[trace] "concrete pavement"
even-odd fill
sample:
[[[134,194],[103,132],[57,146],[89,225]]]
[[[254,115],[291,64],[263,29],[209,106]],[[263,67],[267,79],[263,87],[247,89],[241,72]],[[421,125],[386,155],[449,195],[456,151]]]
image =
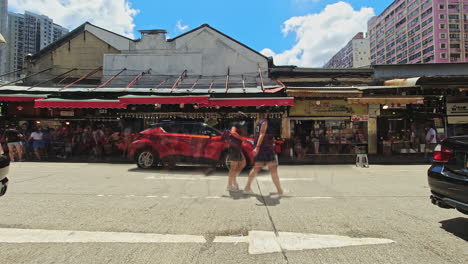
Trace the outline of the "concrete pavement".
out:
[[[0,260],[4,263],[395,263],[466,263],[468,256],[466,249],[468,238],[468,219],[457,211],[439,209],[430,203],[426,175],[427,166],[372,166],[367,170],[350,165],[280,166],[280,174],[284,187],[291,192],[286,198],[269,194],[275,190],[267,172],[262,172],[254,186],[255,195],[230,194],[224,190],[227,180],[225,171],[217,171],[207,177],[198,168],[179,168],[172,171],[160,170],[139,170],[133,165],[70,163],[13,163],[11,170],[9,192],[1,200],[0,234],[7,234],[14,239],[21,236],[21,243],[0,239]],[[182,238],[187,236],[205,240],[197,243],[183,239],[174,243],[118,240],[113,243],[99,238],[108,237],[111,232],[120,239],[131,232],[133,239],[149,235],[156,239],[169,235]],[[281,252],[262,254],[251,254],[247,240],[254,234],[273,234],[274,241],[253,239],[261,247],[267,247],[267,243],[277,243]],[[394,243],[359,245],[329,248],[323,240],[327,236],[341,243],[367,238],[374,242],[388,240]],[[66,243],[64,234],[80,237],[81,232],[90,232],[89,237],[97,237],[95,242]],[[324,246],[311,250],[306,238]],[[247,174],[243,173],[239,178],[242,187],[245,182]],[[38,229],[40,238],[42,243],[32,240]],[[58,237],[50,233],[62,235],[58,241],[46,240]],[[219,237],[235,242],[219,243]]]

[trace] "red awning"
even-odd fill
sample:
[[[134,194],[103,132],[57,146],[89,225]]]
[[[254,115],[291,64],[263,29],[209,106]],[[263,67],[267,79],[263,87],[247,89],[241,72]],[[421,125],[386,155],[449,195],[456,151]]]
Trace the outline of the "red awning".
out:
[[[34,107],[37,108],[98,108],[107,109],[109,108],[124,109],[126,108],[126,104],[116,100],[102,100],[98,99],[80,100],[53,99],[46,99],[44,100],[36,100]]]
[[[294,97],[282,97],[280,98],[211,98],[207,105],[201,105],[207,107],[226,106],[294,106]]]
[[[131,95],[127,96],[119,97],[120,102],[127,104],[207,104],[209,101],[209,96],[136,96]]]
[[[1,94],[0,97],[0,101],[5,102],[32,102],[38,99],[43,99],[47,97],[47,95],[43,95],[23,94]]]

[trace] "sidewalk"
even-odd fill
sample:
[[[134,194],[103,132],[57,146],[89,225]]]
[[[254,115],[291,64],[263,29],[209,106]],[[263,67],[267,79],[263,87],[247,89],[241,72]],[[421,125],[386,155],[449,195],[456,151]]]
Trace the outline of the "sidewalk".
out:
[[[323,164],[356,164],[356,155],[348,154],[330,154],[328,155],[308,155],[306,159],[300,160],[295,160],[289,157],[279,157],[280,164],[291,165]],[[410,164],[430,164],[428,158],[424,158],[424,154],[419,153],[415,154],[407,154],[395,155],[387,156],[379,154],[368,154],[369,164],[385,164],[394,165],[403,164],[401,165]]]

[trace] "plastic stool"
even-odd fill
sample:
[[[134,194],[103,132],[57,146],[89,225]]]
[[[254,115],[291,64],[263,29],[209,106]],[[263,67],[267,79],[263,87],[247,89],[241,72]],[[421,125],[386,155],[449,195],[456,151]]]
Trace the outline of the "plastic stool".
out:
[[[369,166],[367,154],[357,154],[356,161],[356,166],[358,167],[369,168]]]

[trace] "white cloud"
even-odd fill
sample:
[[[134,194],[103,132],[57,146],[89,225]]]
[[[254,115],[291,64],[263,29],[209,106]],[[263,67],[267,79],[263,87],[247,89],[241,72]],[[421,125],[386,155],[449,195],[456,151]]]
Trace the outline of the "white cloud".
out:
[[[133,38],[134,36],[133,32],[135,25],[133,20],[139,11],[131,7],[128,0],[95,0],[91,1],[77,0],[9,0],[9,7],[15,12],[22,13],[26,10],[36,13],[45,15],[53,19],[55,23],[70,29],[73,29],[87,21],[91,23],[117,33]]]
[[[273,56],[275,65],[296,65],[304,67],[321,67],[338,51],[346,45],[357,32],[366,32],[368,20],[375,15],[373,8],[363,8],[356,10],[348,3],[340,1],[334,4],[328,5],[319,13],[295,17],[289,19],[283,23],[282,33],[286,36],[291,33],[296,34],[296,40],[294,46],[290,49],[277,54],[270,49],[265,49],[260,52],[267,56]]]
[[[176,26],[178,30],[182,32],[188,29],[190,27],[187,25],[182,25],[182,24],[181,20],[178,20]]]

